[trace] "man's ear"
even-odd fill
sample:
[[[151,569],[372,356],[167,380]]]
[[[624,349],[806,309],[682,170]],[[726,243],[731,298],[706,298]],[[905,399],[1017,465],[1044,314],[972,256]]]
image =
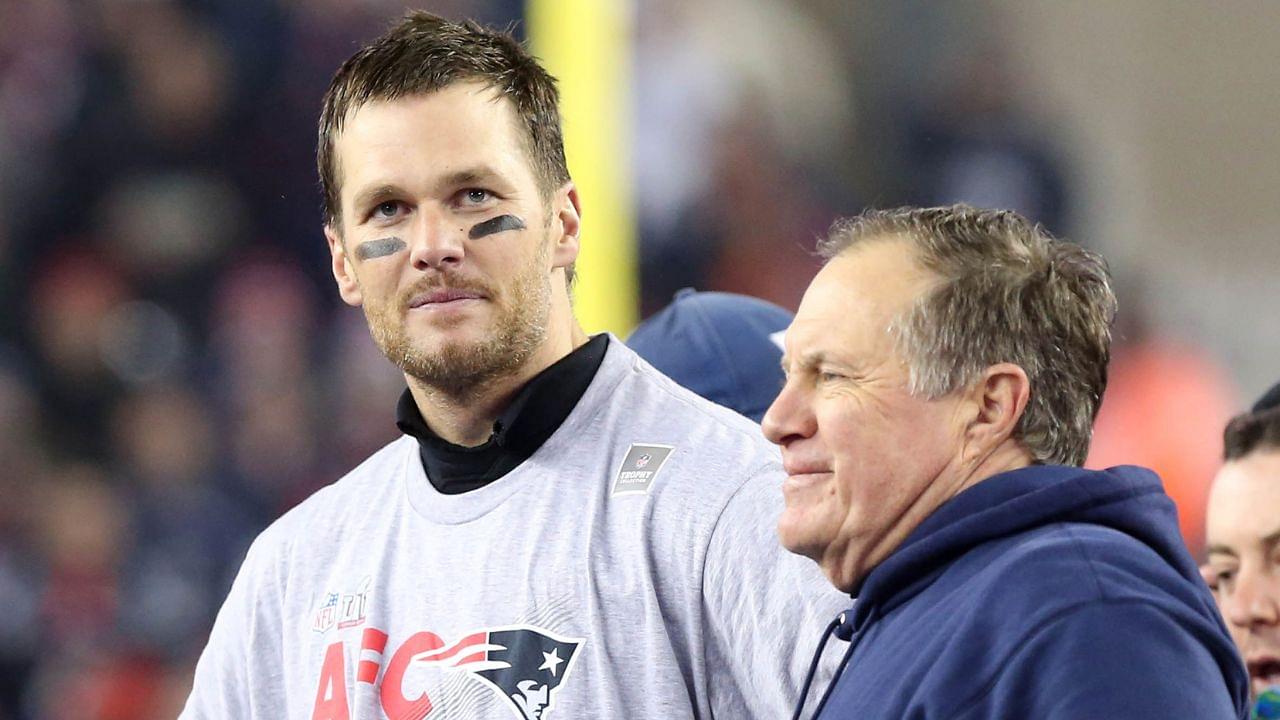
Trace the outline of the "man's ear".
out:
[[[327,240],[332,262],[331,268],[340,294],[344,302],[354,307],[360,306],[363,300],[361,292],[343,242],[337,231],[327,223],[324,227],[324,234]]]
[[[973,410],[965,435],[967,451],[978,457],[984,457],[1011,438],[1024,412],[1030,396],[1030,385],[1025,371],[1018,365],[1011,363],[999,363],[988,367],[976,382],[970,387],[969,396]]]
[[[552,248],[552,267],[568,267],[576,261],[580,250],[579,238],[581,219],[580,205],[576,187],[572,182],[568,182],[557,191],[552,207],[554,214],[552,220],[553,243]]]

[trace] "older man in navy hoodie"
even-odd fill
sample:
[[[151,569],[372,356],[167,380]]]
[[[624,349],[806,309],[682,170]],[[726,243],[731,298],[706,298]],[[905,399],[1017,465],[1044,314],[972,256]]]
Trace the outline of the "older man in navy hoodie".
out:
[[[786,385],[764,418],[764,433],[783,448],[786,508],[777,525],[783,545],[816,561],[833,583],[857,600],[827,631],[848,642],[841,672],[818,702],[814,718],[884,719],[1244,718],[1249,710],[1247,677],[1207,588],[1180,538],[1174,508],[1154,473],[1133,466],[1093,472],[1081,468],[1106,381],[1114,297],[1103,260],[1078,246],[1054,240],[1015,213],[951,207],[870,212],[836,224],[820,248],[828,261],[808,289],[785,341]]]

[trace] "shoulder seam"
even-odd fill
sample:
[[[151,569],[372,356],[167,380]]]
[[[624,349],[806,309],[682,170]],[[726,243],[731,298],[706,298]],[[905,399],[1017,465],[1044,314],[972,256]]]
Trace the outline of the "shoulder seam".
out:
[[[1071,541],[1072,545],[1089,568],[1089,574],[1098,597],[1104,601],[1109,599],[1101,581],[1099,573],[1092,556],[1086,549],[1071,523],[1058,523],[1067,534]]]

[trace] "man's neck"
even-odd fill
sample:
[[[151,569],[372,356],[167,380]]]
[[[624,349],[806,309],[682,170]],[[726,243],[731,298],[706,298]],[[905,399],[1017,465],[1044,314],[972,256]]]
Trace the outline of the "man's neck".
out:
[[[994,475],[1032,465],[1032,455],[1014,440],[1006,440],[991,451],[966,463],[957,458],[940,473],[901,514],[895,525],[886,532],[875,545],[860,553],[847,552],[847,547],[833,544],[829,547],[826,555],[815,559],[837,587],[847,592],[856,587],[870,570],[894,552],[918,526],[940,507],[967,489]]]
[[[963,490],[995,475],[1029,466],[1034,463],[1034,459],[1030,452],[1013,439],[1007,439],[985,457],[968,473],[967,479],[958,490]]]
[[[525,384],[544,370],[587,342],[588,338],[576,321],[570,321],[569,326],[557,333],[552,331],[535,353],[514,373],[481,383],[470,392],[463,396],[444,392],[412,377],[406,376],[410,392],[427,426],[440,438],[450,443],[466,447],[478,446],[486,442],[492,434],[494,423]]]

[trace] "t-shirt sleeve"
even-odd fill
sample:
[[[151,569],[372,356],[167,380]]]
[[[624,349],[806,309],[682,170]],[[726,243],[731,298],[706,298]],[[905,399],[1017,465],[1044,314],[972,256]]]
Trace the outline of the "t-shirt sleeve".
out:
[[[850,605],[850,597],[834,589],[811,560],[789,553],[780,544],[774,527],[783,508],[780,469],[773,465],[744,484],[726,504],[710,538],[703,576],[703,591],[707,633],[705,639],[708,694],[716,718],[780,718],[792,715],[812,654],[829,621]],[[839,650],[829,646],[813,685],[825,689],[839,661]]]
[[[255,540],[217,616],[207,644],[196,666],[193,688],[179,720],[221,720],[227,718],[253,719],[285,717],[281,603],[282,586],[278,550],[269,529]]]
[[[1247,718],[1247,709],[1237,709],[1218,661],[1191,628],[1151,604],[1137,601],[1091,602],[1068,611],[1038,631],[1007,664],[993,684],[956,716],[974,720],[980,718],[1029,717],[1043,720],[1089,718],[1183,717],[1207,720]]]

